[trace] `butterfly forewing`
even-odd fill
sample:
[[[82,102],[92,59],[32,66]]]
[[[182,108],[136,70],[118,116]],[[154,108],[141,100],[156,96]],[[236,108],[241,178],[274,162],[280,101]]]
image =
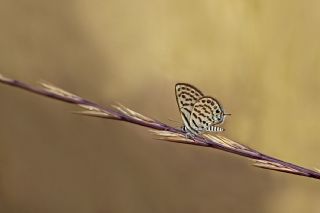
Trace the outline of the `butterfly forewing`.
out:
[[[176,98],[184,125],[189,129],[190,125],[189,122],[193,107],[199,98],[200,99],[203,95],[201,91],[191,85],[183,83],[179,83],[175,85]]]

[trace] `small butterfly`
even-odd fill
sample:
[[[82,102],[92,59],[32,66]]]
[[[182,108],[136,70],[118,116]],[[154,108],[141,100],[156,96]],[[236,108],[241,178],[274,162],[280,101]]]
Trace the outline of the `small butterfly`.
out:
[[[175,88],[176,98],[179,109],[184,125],[182,128],[185,132],[195,135],[199,134],[203,132],[219,132],[224,131],[224,129],[215,125],[222,124],[224,120],[226,115],[232,115],[230,114],[224,113],[223,109],[220,104],[217,100],[209,96],[204,96],[202,92],[195,87],[189,84],[183,83],[176,83]]]

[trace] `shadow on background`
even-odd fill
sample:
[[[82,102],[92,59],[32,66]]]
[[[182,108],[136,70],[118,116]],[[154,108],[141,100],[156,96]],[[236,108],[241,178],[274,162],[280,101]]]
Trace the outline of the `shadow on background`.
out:
[[[0,63],[1,73],[9,77],[31,82],[46,80],[67,90],[106,105],[119,102],[145,115],[170,123],[169,119],[180,121],[174,95],[174,83],[187,82],[199,87],[204,93],[218,98],[231,115],[224,125],[227,130],[224,134],[240,142],[280,158],[313,168],[317,166],[319,145],[317,113],[320,105],[319,90],[319,30],[318,1],[312,1],[307,5],[299,1],[237,2],[215,1],[200,1],[196,3],[181,1],[90,1],[67,1],[62,3],[36,0],[25,2],[4,0],[0,9]],[[319,184],[309,179],[252,168],[245,159],[218,151],[178,144],[172,144],[153,140],[144,128],[119,122],[80,117],[71,113],[76,107],[0,85],[1,106],[0,135],[1,170],[0,212],[219,212],[319,212]]]

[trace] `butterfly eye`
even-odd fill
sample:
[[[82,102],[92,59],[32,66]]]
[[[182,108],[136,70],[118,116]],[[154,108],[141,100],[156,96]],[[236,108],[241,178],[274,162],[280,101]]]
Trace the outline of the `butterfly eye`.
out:
[[[220,113],[220,110],[216,110],[216,113]]]

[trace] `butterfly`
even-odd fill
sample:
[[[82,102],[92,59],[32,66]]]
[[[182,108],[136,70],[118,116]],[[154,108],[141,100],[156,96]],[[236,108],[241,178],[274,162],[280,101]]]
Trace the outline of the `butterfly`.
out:
[[[224,129],[215,125],[222,124],[224,120],[226,115],[232,115],[230,114],[224,113],[223,109],[219,102],[215,98],[208,96],[203,95],[203,93],[195,87],[189,84],[185,83],[177,83],[175,86],[175,90],[176,98],[179,109],[183,122],[184,126],[182,127],[183,131],[196,135],[205,132],[219,132],[224,131]]]

